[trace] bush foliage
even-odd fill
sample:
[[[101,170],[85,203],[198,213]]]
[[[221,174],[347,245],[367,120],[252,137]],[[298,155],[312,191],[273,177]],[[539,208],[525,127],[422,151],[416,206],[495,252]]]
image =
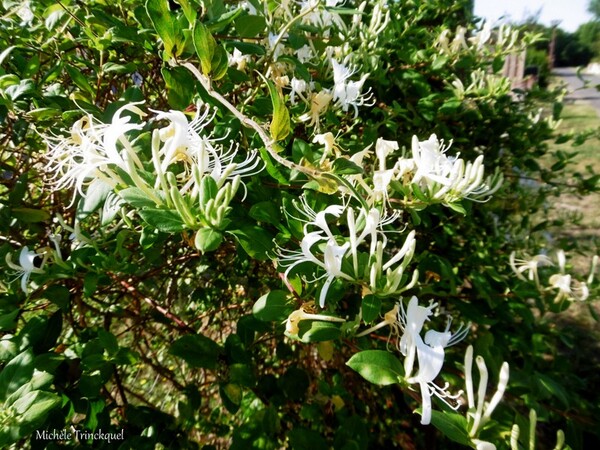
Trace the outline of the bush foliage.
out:
[[[598,394],[588,388],[598,382],[598,362],[589,357],[596,339],[569,325],[573,303],[591,305],[597,294],[594,251],[589,247],[584,270],[568,263],[580,250],[576,241],[548,237],[562,223],[552,215],[552,196],[568,191],[583,195],[597,189],[598,174],[569,172],[570,155],[553,151],[550,142],[573,139],[554,132],[561,108],[561,92],[515,89],[501,74],[506,56],[535,41],[537,36],[474,21],[468,1],[267,1],[177,0],[56,2],[6,0],[2,2],[0,72],[0,171],[0,261],[5,261],[0,286],[0,447],[351,449],[384,448],[588,448],[598,441]]]

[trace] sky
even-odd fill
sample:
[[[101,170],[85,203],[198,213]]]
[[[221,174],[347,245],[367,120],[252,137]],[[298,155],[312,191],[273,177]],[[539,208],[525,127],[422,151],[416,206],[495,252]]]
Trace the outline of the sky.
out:
[[[587,11],[589,0],[475,0],[475,15],[486,19],[494,24],[498,24],[503,21],[508,22],[518,23],[535,14],[541,9],[541,13],[539,17],[539,22],[546,25],[552,25],[554,21],[559,22],[559,27],[568,32],[573,32],[582,24],[591,20],[592,16]],[[499,21],[502,16],[505,16],[503,20]]]

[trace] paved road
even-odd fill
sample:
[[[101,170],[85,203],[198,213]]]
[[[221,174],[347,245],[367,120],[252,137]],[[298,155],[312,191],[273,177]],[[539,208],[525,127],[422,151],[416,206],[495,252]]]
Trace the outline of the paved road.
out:
[[[600,76],[581,73],[581,75],[587,83],[584,88],[584,83],[577,75],[577,68],[556,68],[553,72],[553,74],[559,77],[562,81],[566,83],[569,92],[565,100],[578,101],[585,101],[595,108],[600,116],[600,91],[596,90],[596,85],[600,85]]]

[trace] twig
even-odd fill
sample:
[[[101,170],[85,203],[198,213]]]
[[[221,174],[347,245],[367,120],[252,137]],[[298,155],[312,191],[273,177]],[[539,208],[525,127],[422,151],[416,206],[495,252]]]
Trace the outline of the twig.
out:
[[[292,170],[296,170],[305,174],[314,179],[327,174],[319,170],[313,169],[293,163],[280,156],[275,148],[276,142],[269,136],[261,125],[249,118],[245,116],[239,111],[227,100],[220,94],[213,89],[211,83],[210,78],[204,75],[193,65],[189,63],[184,63],[183,66],[190,70],[202,85],[208,94],[224,106],[246,127],[254,129],[262,140],[270,156],[282,165]]]
[[[157,304],[155,301],[148,297],[144,296],[136,290],[137,289],[126,281],[118,279],[115,275],[109,273],[109,276],[127,289],[127,291],[131,293],[133,297],[139,300],[143,301],[156,311],[172,321],[181,329],[192,333],[196,333],[196,331],[181,319],[167,310],[163,307]]]

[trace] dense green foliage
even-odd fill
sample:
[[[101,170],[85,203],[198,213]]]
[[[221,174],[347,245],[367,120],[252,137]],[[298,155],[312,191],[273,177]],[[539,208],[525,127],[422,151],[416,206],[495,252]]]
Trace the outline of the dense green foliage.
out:
[[[562,224],[552,218],[550,198],[558,192],[586,193],[597,190],[598,176],[591,172],[571,174],[567,154],[549,151],[548,142],[572,139],[554,132],[561,108],[559,92],[514,90],[501,73],[506,55],[519,51],[536,37],[472,22],[469,1],[334,2],[180,1],[2,2],[0,72],[0,259],[3,263],[0,288],[0,447],[169,448],[299,449],[436,448],[529,448],[537,435],[538,448],[552,448],[562,429],[572,450],[598,445],[599,395],[588,388],[598,382],[598,362],[586,357],[588,341],[560,322],[573,302],[592,305],[598,294],[595,278],[564,263],[564,254],[581,252],[575,240],[548,239],[548,231]],[[447,403],[429,393],[433,380],[423,380],[433,352],[445,362],[432,374],[440,390],[448,382]],[[414,311],[431,315],[423,341],[414,319]],[[504,398],[494,411],[482,401],[501,397],[511,367]],[[67,429],[77,437],[43,437]],[[410,352],[420,368],[411,378]],[[429,426],[424,404],[433,397]],[[489,387],[485,387],[485,365],[489,368]]]

